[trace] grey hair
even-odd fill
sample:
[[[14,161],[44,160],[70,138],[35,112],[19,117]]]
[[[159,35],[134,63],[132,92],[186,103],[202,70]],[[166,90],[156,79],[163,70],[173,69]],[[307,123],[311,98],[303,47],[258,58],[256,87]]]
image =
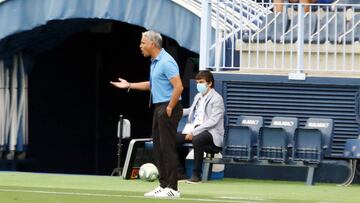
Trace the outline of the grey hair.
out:
[[[143,31],[142,36],[147,38],[149,40],[154,43],[157,48],[162,48],[162,38],[160,34],[160,33],[150,30],[145,32],[144,33]]]

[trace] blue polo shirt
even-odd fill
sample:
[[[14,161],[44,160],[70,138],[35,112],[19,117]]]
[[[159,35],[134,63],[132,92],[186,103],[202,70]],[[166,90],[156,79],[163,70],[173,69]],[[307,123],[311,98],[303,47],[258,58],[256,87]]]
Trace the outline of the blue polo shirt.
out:
[[[158,56],[154,59],[151,60],[150,71],[150,82],[152,101],[153,104],[159,103],[166,102],[170,101],[172,94],[174,88],[173,87],[170,81],[172,78],[179,75],[179,69],[177,64],[173,57],[163,49],[162,49]]]

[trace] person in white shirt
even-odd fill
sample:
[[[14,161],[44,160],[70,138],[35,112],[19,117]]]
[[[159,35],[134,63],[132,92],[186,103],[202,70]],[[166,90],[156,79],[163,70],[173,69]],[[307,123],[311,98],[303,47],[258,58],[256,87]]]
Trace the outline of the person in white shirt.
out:
[[[216,150],[220,151],[223,144],[224,128],[224,104],[222,96],[214,90],[214,77],[210,71],[200,71],[195,77],[197,84],[197,89],[199,93],[196,95],[192,104],[189,109],[183,109],[183,116],[188,115],[188,121],[182,133],[179,133],[177,137],[177,145],[180,146],[185,143],[190,142],[193,144],[194,150],[194,166],[192,176],[188,181],[191,182],[199,182],[201,179],[201,174],[203,159],[205,148],[217,149]]]

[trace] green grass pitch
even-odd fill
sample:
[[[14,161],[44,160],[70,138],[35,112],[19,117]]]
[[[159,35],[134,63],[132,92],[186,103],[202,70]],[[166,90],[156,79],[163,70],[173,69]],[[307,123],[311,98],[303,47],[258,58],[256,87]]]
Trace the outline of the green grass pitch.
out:
[[[31,173],[9,172],[0,172],[0,203],[61,203],[65,202],[74,203],[111,203],[115,202],[134,203],[179,202],[183,203],[214,202],[220,202],[245,203],[249,202],[262,203],[269,202],[292,203],[306,203],[310,202],[323,203],[360,203],[360,186],[356,184],[349,187],[342,187],[335,184],[317,184],[314,186],[306,186],[304,182],[267,181],[255,180],[233,179],[226,179],[218,181],[211,181],[194,185],[183,183],[179,183],[179,188],[181,192],[181,198],[177,199],[163,199],[147,198],[143,197],[144,193],[151,190],[157,186],[159,182],[144,182],[140,180],[123,180],[119,177],[76,175],[48,174]]]

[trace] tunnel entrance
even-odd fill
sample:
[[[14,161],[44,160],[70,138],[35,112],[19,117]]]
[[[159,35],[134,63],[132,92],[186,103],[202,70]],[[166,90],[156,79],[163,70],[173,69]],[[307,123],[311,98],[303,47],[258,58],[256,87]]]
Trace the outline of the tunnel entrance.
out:
[[[150,137],[151,133],[152,110],[148,108],[149,92],[132,91],[128,93],[124,90],[117,89],[110,85],[108,81],[115,80],[120,76],[132,82],[147,80],[149,76],[149,68],[150,60],[142,56],[139,48],[139,44],[144,28],[124,23],[112,21],[94,21],[94,26],[70,35],[52,47],[39,51],[30,46],[22,50],[31,60],[31,68],[29,72],[29,146],[27,157],[33,160],[30,164],[25,165],[19,170],[38,172],[47,172],[85,174],[110,174],[116,163],[117,138],[116,133],[117,122],[121,114],[132,122],[132,138]],[[178,62],[182,76],[187,65],[196,70],[196,59],[198,55],[181,47],[172,39],[164,37],[164,47]],[[187,89],[185,88],[182,102],[184,106],[188,105]]]

